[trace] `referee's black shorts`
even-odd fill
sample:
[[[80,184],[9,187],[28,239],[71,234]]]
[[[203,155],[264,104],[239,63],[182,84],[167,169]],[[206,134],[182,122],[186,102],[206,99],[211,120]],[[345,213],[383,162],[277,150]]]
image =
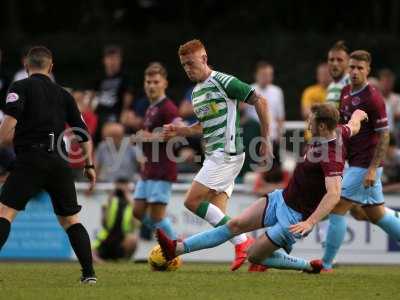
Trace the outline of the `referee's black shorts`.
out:
[[[31,198],[43,190],[49,193],[55,214],[59,216],[71,216],[77,213],[81,210],[81,206],[78,205],[72,171],[65,160],[54,152],[50,153],[43,149],[33,149],[26,152],[18,153],[16,159],[15,166],[12,170],[3,186],[0,196],[0,202],[7,206],[15,209],[19,211],[24,210],[26,205]]]

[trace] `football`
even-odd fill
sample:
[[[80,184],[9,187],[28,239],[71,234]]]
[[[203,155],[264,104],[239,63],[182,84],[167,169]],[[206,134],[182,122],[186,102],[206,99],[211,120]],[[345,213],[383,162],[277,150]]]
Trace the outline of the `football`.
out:
[[[148,259],[148,263],[153,271],[175,271],[182,265],[182,261],[180,257],[177,257],[170,261],[166,261],[166,260],[162,254],[162,253],[161,249],[159,245],[156,245],[150,252]]]

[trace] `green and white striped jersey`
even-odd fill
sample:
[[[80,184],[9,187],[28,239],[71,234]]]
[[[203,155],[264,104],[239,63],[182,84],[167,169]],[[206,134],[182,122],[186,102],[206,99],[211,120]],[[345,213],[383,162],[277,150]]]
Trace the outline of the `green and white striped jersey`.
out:
[[[346,74],[337,82],[331,82],[327,89],[327,92],[326,101],[334,104],[337,109],[339,109],[340,103],[340,98],[342,89],[347,85],[350,84],[350,78],[348,74]]]
[[[203,137],[205,141],[205,150],[206,154],[210,154],[216,151],[223,151],[227,153],[241,153],[245,150],[243,148],[242,133],[239,123],[240,119],[239,106],[239,101],[246,101],[254,89],[249,85],[239,80],[233,76],[216,71],[212,71],[211,75],[204,81],[196,85],[192,93],[192,102],[194,109],[196,115],[203,128]]]

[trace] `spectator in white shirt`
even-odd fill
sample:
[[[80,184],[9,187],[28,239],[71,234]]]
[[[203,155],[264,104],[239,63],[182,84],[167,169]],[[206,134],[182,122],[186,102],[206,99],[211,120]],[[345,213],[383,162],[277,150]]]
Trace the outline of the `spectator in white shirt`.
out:
[[[394,73],[389,69],[381,69],[378,74],[379,83],[379,87],[382,93],[383,97],[385,101],[388,120],[389,128],[390,132],[394,134],[398,137],[397,133],[399,125],[400,117],[400,95],[393,92],[394,87],[396,78]]]
[[[284,96],[281,88],[273,84],[274,74],[274,68],[269,62],[261,61],[256,64],[254,76],[256,82],[252,85],[255,89],[257,93],[267,99],[270,113],[270,135],[273,145],[274,160],[272,168],[264,174],[268,182],[278,183],[282,182],[283,178],[280,157],[280,138],[283,132],[284,128],[283,129],[285,119]],[[247,116],[259,122],[259,120],[256,112],[254,106],[247,105],[245,111]]]
[[[261,61],[257,63],[254,76],[255,76],[255,82],[252,86],[255,88],[256,92],[260,94],[267,99],[270,112],[271,116],[270,122],[270,136],[273,141],[277,141],[281,135],[283,131],[283,126],[285,119],[284,96],[281,88],[273,84],[274,74],[274,70],[273,66],[269,62]],[[246,109],[246,112],[248,116],[258,121],[258,117],[254,107],[249,105]]]

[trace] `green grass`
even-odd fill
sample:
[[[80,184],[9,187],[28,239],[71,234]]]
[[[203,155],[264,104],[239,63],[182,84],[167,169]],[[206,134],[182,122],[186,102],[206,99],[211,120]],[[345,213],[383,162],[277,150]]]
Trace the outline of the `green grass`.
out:
[[[109,300],[126,299],[148,299],[152,300],[165,299],[255,299],[259,300],[266,299],[338,299],[399,299],[400,267],[347,266],[338,268],[334,274],[310,275],[297,272],[272,270],[265,273],[247,273],[245,268],[235,273],[228,271],[228,265],[216,264],[184,264],[177,272],[151,272],[146,264],[123,263],[98,265],[96,269],[99,281],[96,286],[84,286],[77,283],[79,272],[78,264],[74,263],[0,263],[0,299],[105,299]]]

